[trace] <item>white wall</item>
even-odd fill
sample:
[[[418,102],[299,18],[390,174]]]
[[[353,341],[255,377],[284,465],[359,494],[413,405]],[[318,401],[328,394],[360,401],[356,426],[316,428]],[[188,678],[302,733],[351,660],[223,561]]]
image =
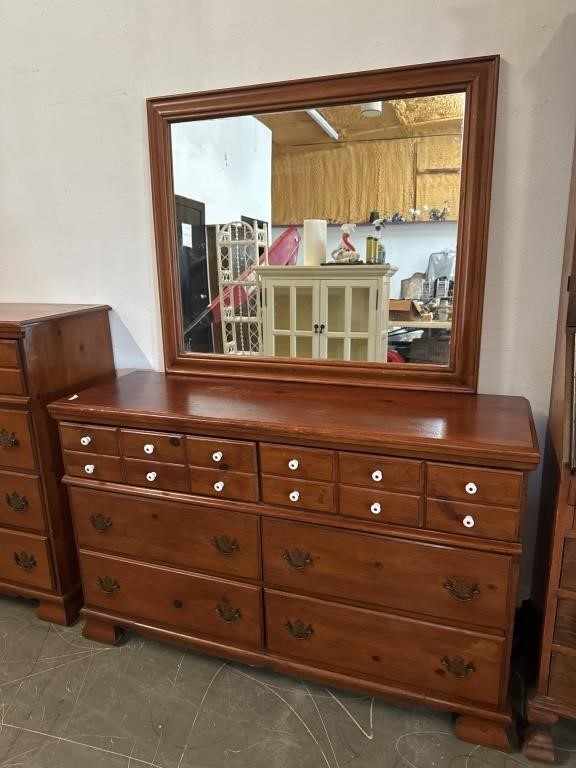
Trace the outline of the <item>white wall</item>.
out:
[[[351,10],[327,0],[276,3],[265,0],[196,0],[0,0],[0,301],[108,302],[115,308],[114,333],[118,365],[162,365],[146,127],[145,97],[229,86],[496,53],[502,56],[480,379],[480,391],[526,395],[531,400],[541,439],[548,406],[562,247],[576,115],[576,12],[573,0],[408,0],[394,4],[357,0]],[[532,481],[529,516],[532,520],[537,480]],[[374,32],[366,45],[366,20]]]
[[[174,182],[175,193],[205,203],[205,223],[209,225],[241,220],[242,215],[271,222],[272,131],[266,126],[250,115],[213,120],[177,123],[171,126]]]

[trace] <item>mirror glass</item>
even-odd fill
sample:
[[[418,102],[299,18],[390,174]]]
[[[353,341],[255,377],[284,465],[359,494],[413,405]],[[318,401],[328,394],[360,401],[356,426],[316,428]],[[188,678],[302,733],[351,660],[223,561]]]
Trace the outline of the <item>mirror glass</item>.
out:
[[[363,362],[449,365],[453,304],[457,287],[457,247],[465,93],[448,94],[173,123],[171,129],[175,216],[183,339],[185,352]]]

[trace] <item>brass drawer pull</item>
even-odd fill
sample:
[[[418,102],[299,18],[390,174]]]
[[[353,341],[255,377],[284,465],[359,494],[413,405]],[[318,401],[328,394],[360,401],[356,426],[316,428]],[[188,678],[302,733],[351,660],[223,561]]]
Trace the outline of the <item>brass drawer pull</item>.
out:
[[[288,620],[285,626],[289,633],[295,638],[299,640],[305,640],[310,638],[314,634],[314,630],[311,624],[306,625],[305,623],[298,619],[293,622]]]
[[[282,554],[283,557],[294,570],[304,570],[313,563],[313,558],[310,553],[306,553],[298,548],[291,550],[285,549]]]
[[[28,572],[32,571],[37,565],[37,562],[33,555],[31,555],[23,551],[19,552],[14,552],[14,559],[18,567],[19,567]]]
[[[25,510],[29,506],[29,502],[25,496],[21,496],[16,492],[15,492],[5,494],[5,500],[8,507],[14,511],[21,512]]]
[[[224,555],[232,555],[240,548],[236,540],[237,539],[230,539],[226,534],[221,536],[214,536],[211,540],[212,545],[216,548],[218,552]]]
[[[476,670],[474,662],[465,662],[461,656],[456,656],[452,657],[444,656],[441,660],[442,665],[444,665],[450,673],[459,678],[464,678],[477,671]]]
[[[0,447],[4,449],[9,449],[14,448],[19,446],[19,440],[14,432],[9,433],[5,428],[0,429]]]
[[[107,576],[97,578],[97,584],[100,589],[107,594],[112,594],[116,591],[120,589],[118,581]]]
[[[225,598],[224,598],[216,604],[216,611],[222,620],[228,623],[233,623],[241,619],[241,611],[232,607],[229,601]]]
[[[467,602],[480,595],[481,593],[478,583],[472,583],[463,578],[448,578],[443,585],[450,595],[460,602]]]
[[[103,533],[112,527],[112,521],[110,517],[105,517],[99,513],[98,514],[90,516],[90,521],[92,525],[98,532]]]

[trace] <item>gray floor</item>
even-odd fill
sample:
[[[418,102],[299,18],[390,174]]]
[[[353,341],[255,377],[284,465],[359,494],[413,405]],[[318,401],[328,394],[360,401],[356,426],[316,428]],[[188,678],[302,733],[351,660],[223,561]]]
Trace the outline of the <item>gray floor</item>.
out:
[[[80,623],[68,629],[38,621],[32,602],[0,598],[0,768],[23,766],[27,768],[283,768],[404,768],[507,768],[530,764],[518,754],[507,755],[457,741],[451,734],[450,716],[421,708],[401,707],[206,657],[133,636],[121,647],[111,648],[83,639]],[[559,763],[576,768],[576,725],[561,722],[558,728]]]

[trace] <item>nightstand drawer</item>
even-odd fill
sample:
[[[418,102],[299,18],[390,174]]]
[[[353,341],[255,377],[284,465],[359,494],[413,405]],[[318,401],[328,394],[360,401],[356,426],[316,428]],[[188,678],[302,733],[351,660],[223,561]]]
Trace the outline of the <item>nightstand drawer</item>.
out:
[[[560,588],[571,591],[576,593],[576,538],[566,538],[564,542]]]
[[[231,643],[254,647],[261,646],[261,629],[260,622],[261,600],[259,588],[207,576],[201,576],[178,570],[143,564],[128,560],[80,551],[80,562],[86,605],[119,615],[132,616],[158,624],[183,629],[188,634],[212,637]]]
[[[321,449],[303,448],[280,445],[260,444],[259,448],[260,458],[260,469],[263,474],[284,476],[303,479],[323,481],[333,481],[335,474],[335,452]]]
[[[368,521],[404,526],[419,527],[419,517],[420,497],[350,486],[341,486],[339,492],[339,513],[344,516],[353,517]]]
[[[38,477],[7,471],[0,471],[0,525],[5,525],[34,530],[43,531],[45,527],[40,481]]]
[[[340,600],[347,600],[486,627],[505,628],[507,624],[507,603],[509,587],[511,557],[414,542],[378,535],[338,530],[325,526],[269,519],[264,518],[262,526],[264,579],[267,584],[320,595]]]
[[[186,492],[188,488],[188,469],[183,465],[149,461],[143,461],[136,459],[124,459],[126,482],[131,485],[135,485],[147,488],[180,492]]]
[[[16,368],[0,368],[0,395],[22,395],[26,393],[26,389],[23,377],[21,371]]]
[[[421,491],[421,462],[414,460],[386,457],[375,455],[339,452],[339,482],[348,485],[355,485],[418,495]]]
[[[477,504],[472,504],[442,499],[429,499],[426,504],[426,528],[439,531],[467,536],[509,541],[514,541],[518,540],[519,512],[515,509]]]
[[[90,425],[86,425],[68,424],[64,423],[60,425],[60,437],[62,445],[65,450],[71,451],[114,456],[119,456],[118,439],[118,430],[114,428]]]
[[[67,475],[93,480],[116,482],[122,482],[123,476],[120,458],[111,456],[86,454],[69,451],[64,451],[64,461],[65,471]]]
[[[8,340],[0,340],[0,368],[18,368],[19,366],[18,344],[16,341]]]
[[[303,480],[296,478],[292,479],[269,476],[262,476],[261,480],[262,488],[262,499],[264,503],[289,507],[295,509],[335,513],[334,500],[334,484]]]
[[[488,469],[470,466],[428,463],[427,492],[428,496],[438,498],[447,498],[466,502],[490,504],[498,506],[519,507],[521,500],[521,495],[523,484],[523,473]]]
[[[241,501],[254,502],[258,501],[258,489],[257,476],[253,474],[223,471],[210,469],[203,467],[190,467],[189,472],[191,492],[194,494]]]
[[[30,534],[26,534],[0,529],[0,579],[24,585],[48,590],[52,589],[53,585],[51,574],[48,542],[47,538]]]
[[[257,471],[256,450],[256,444],[252,442],[230,440],[215,438],[192,437],[188,436],[186,442],[186,448],[188,463],[195,466],[237,472],[246,472],[251,473]]]
[[[120,439],[123,455],[130,458],[141,459],[148,459],[159,462],[169,462],[175,464],[185,464],[185,456],[184,439],[182,435],[156,432],[145,432],[133,430],[120,430]]]
[[[19,411],[0,408],[0,467],[31,470],[35,468],[35,463],[29,414],[24,411]]]

